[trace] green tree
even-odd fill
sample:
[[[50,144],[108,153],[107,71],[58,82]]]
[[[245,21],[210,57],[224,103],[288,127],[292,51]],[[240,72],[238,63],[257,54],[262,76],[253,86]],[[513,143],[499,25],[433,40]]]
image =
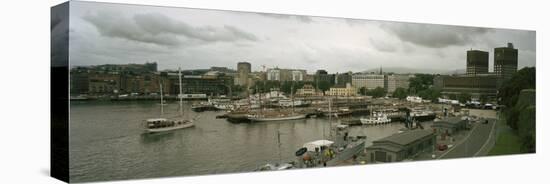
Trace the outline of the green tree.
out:
[[[395,98],[401,99],[405,99],[407,96],[407,90],[403,88],[399,87],[400,88],[396,88],[392,95]]]
[[[430,88],[417,92],[417,94],[418,96],[423,98],[424,99],[433,101],[437,101],[438,99],[441,95],[441,91],[433,88],[434,87],[430,87]]]
[[[433,86],[433,83],[434,75],[430,74],[415,74],[415,77],[410,78],[409,81],[409,92],[411,92],[413,94],[418,94],[418,92],[423,91]]]
[[[514,74],[511,79],[504,82],[499,90],[497,96],[499,100],[499,104],[504,105],[508,107],[512,107],[516,104],[520,91],[524,89],[536,89],[536,71],[535,67],[525,67]]]
[[[330,87],[332,87],[331,83],[328,81],[319,81],[318,84],[318,86],[316,86],[319,90],[324,91],[326,91],[330,89]]]
[[[369,96],[372,96],[374,98],[384,97],[386,93],[386,90],[384,88],[378,87],[376,88],[371,90],[367,90],[366,94]]]
[[[365,87],[361,87],[359,90],[359,94],[363,95],[367,95],[367,88]]]
[[[518,134],[520,138],[521,143],[521,147],[520,149],[522,152],[533,153],[536,151],[536,131],[535,127],[536,115],[536,109],[534,105],[531,105],[527,107],[522,109],[518,119],[522,123],[518,125]]]
[[[535,67],[526,67],[517,72],[508,80],[502,83],[502,85],[497,96],[500,105],[504,105],[504,111],[506,119],[506,123],[517,132],[521,144],[520,149],[523,152],[535,153],[536,149],[536,105],[536,95],[535,91],[536,87],[536,71]]]

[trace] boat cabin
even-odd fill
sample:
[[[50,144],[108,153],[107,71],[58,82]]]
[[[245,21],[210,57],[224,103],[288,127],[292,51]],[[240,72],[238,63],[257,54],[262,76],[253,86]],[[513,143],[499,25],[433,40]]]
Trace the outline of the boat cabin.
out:
[[[318,152],[322,150],[321,148],[325,147],[329,147],[334,143],[333,141],[325,140],[316,140],[318,141],[314,141],[306,143],[302,146],[304,147],[308,150],[306,151]]]
[[[160,128],[174,126],[175,122],[169,120],[165,118],[155,118],[151,119],[147,119],[146,121],[147,125],[147,128]]]

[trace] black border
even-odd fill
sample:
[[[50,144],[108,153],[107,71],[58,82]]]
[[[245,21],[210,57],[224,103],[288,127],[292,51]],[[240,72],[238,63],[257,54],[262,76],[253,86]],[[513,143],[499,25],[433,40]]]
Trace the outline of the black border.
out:
[[[68,51],[69,39],[69,2],[65,2],[51,8],[51,41],[50,90],[50,143],[50,164],[51,170],[50,175],[55,178],[65,182],[69,182],[69,147],[68,143],[69,135],[69,70],[69,55]]]

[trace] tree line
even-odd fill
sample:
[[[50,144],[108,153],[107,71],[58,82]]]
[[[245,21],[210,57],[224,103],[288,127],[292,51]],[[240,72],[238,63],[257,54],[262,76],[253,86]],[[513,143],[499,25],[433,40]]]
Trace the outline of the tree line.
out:
[[[527,153],[534,153],[536,149],[536,131],[535,127],[536,115],[536,97],[535,93],[536,85],[536,71],[535,67],[526,67],[516,72],[509,80],[504,81],[497,95],[500,104],[504,106],[503,111],[507,125],[515,131],[518,135],[520,140],[521,146],[520,151]]]

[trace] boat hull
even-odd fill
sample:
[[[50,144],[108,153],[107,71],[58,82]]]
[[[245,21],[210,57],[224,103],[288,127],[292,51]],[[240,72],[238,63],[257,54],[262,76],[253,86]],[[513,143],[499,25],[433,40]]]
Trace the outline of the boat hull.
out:
[[[304,119],[306,118],[306,115],[304,114],[299,114],[301,115],[297,115],[285,117],[275,117],[271,118],[261,117],[248,117],[249,120],[255,122],[275,121],[293,120]]]
[[[215,108],[217,107],[211,106],[195,106],[197,107],[192,107],[192,110],[196,112],[212,111],[216,111],[220,109]]]
[[[430,121],[434,120],[436,116],[434,115],[436,114],[427,114],[429,115],[425,115],[413,116],[414,119],[421,122]]]
[[[169,127],[160,128],[150,129],[146,129],[146,132],[149,133],[155,133],[166,132],[180,129],[193,127],[194,125],[194,123],[185,123],[185,124]]]
[[[361,124],[366,125],[371,125],[386,124],[391,123],[391,120],[390,119],[384,120],[375,120],[365,119],[361,118],[360,120]]]

